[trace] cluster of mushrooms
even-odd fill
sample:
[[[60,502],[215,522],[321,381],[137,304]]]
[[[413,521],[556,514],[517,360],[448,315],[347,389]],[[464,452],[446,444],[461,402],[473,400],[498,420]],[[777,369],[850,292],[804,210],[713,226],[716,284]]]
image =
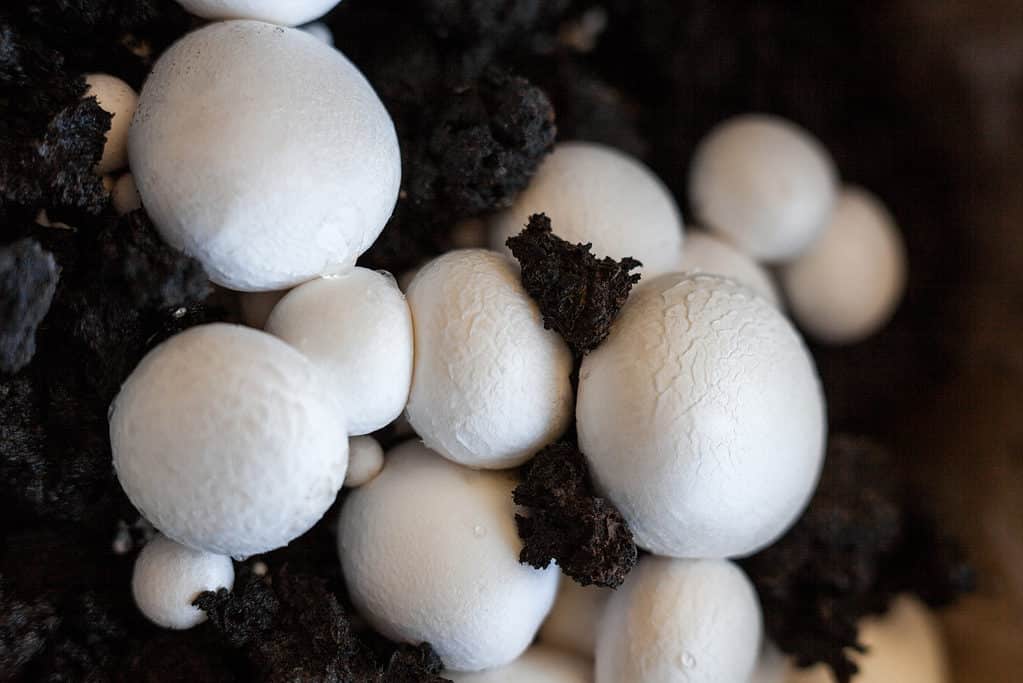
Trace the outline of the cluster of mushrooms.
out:
[[[233,586],[233,562],[281,547],[310,529],[332,506],[342,485],[352,487],[337,520],[339,557],[351,600],[372,628],[399,642],[431,644],[455,681],[624,682],[821,681],[823,670],[796,673],[763,639],[756,591],[731,559],[751,555],[779,538],[809,502],[822,466],[828,420],[817,372],[796,326],[824,343],[851,343],[874,333],[892,316],[905,284],[905,255],[893,220],[878,199],[862,189],[841,186],[832,158],[806,131],[775,117],[747,114],[724,122],[703,140],[692,159],[688,199],[703,230],[686,229],[671,193],[643,164],[614,149],[581,141],[559,143],[515,204],[467,240],[474,247],[447,252],[401,278],[354,266],[388,221],[399,193],[401,162],[394,126],[370,84],[319,29],[286,28],[316,18],[336,3],[326,0],[297,2],[182,0],[190,12],[218,20],[185,36],[159,58],[140,95],[109,75],[90,76],[91,93],[115,116],[100,170],[131,169],[110,183],[119,212],[144,205],[165,241],[200,261],[215,284],[241,293],[252,326],[212,324],[192,328],[155,347],[137,367],[110,408],[110,432],[117,477],[132,502],[159,533],[138,556],[132,588],[140,610],[161,627],[191,628],[206,617],[192,602],[200,592]],[[560,581],[557,565],[541,570],[520,562],[512,492],[517,468],[573,426],[598,490],[620,510],[645,555],[617,592]],[[642,277],[602,344],[583,358],[575,388],[573,354],[527,293],[505,243],[540,211],[567,242],[592,243],[594,254],[638,259]],[[860,658],[862,681],[940,681],[941,653],[930,618],[917,603],[902,598],[888,616],[864,627],[871,654]],[[418,436],[385,454],[370,434],[398,420]]]

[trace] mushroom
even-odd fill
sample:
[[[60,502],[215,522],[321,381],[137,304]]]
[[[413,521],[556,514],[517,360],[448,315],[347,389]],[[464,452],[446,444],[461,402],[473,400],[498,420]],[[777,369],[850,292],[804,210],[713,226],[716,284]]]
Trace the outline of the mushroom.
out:
[[[550,613],[540,629],[539,638],[541,642],[591,658],[594,654],[597,629],[606,604],[612,593],[610,589],[594,586],[582,586],[564,575],[561,580],[557,596]]]
[[[356,267],[343,275],[311,281],[293,289],[275,306],[266,323],[266,331],[291,344],[317,365],[338,395],[351,436],[367,434],[386,426],[400,415],[408,400],[413,367],[413,337],[411,316],[403,294],[390,274]]]
[[[195,327],[173,337],[150,352],[127,379],[111,407],[110,430],[114,469],[126,494],[142,515],[166,536],[191,548],[241,558],[281,547],[312,527],[333,503],[346,474],[348,442],[343,412],[329,387],[319,379],[319,370],[296,350],[273,336],[241,326],[213,324]]]
[[[382,469],[384,464],[382,447],[372,436],[357,436],[349,439],[349,462],[344,485],[348,488],[355,488],[366,484],[378,475]]]
[[[773,304],[778,305],[780,300],[777,288],[769,272],[745,253],[730,244],[707,232],[694,230],[688,233],[683,254],[677,269],[681,272],[712,274],[730,278],[750,288]]]
[[[374,480],[350,493],[342,508],[338,524],[338,545],[343,573],[352,602],[373,628],[394,641],[409,643],[429,642],[446,666],[453,671],[475,671],[509,664],[527,649],[553,602],[559,578],[556,566],[541,571],[519,562],[521,542],[517,534],[511,492],[517,481],[510,473],[467,469],[438,456],[418,442],[407,442],[388,453],[386,467]]]
[[[615,149],[594,143],[568,142],[558,144],[551,155],[543,162],[526,190],[519,195],[513,206],[496,217],[492,225],[491,248],[508,253],[505,241],[523,230],[531,215],[544,212],[552,221],[556,235],[571,243],[593,243],[593,254],[614,258],[633,257],[642,262],[644,278],[673,270],[683,245],[683,224],[681,215],[671,193],[655,175],[639,161]]]
[[[698,145],[690,168],[689,199],[698,220],[709,229],[730,241],[758,261],[776,262],[791,260],[808,247],[825,226],[835,201],[837,172],[828,151],[805,130],[783,119],[762,115],[743,115],[725,121],[712,130]]]
[[[520,657],[506,666],[481,672],[465,673],[446,671],[442,674],[442,678],[450,679],[454,683],[593,683],[593,666],[590,661],[575,654],[565,652],[543,645],[534,645]]]
[[[797,332],[777,308],[747,288],[719,276],[669,274],[635,288],[605,342],[585,358],[580,369],[577,424],[580,449],[587,457],[597,488],[616,505],[632,529],[637,545],[659,555],[688,558],[720,558],[747,555],[771,543],[793,523],[812,495],[822,463],[826,428],[824,401],[814,363]]]
[[[407,296],[414,323],[415,365],[407,410],[408,420],[427,446],[455,462],[473,467],[500,469],[519,465],[562,434],[571,422],[573,395],[570,379],[573,363],[570,349],[556,333],[545,329],[537,306],[524,290],[517,267],[507,257],[485,250],[460,250],[447,253],[423,266],[408,288]]]
[[[106,134],[106,139],[101,158],[96,167],[96,173],[107,174],[125,167],[128,157],[128,138],[129,128],[138,104],[138,94],[126,83],[117,77],[100,73],[93,73],[86,76],[86,97],[95,97],[100,108],[112,115],[110,127]]]
[[[205,621],[207,614],[191,604],[200,593],[224,588],[231,590],[234,580],[234,571],[231,558],[186,547],[158,534],[142,549],[135,562],[132,580],[132,593],[139,610],[151,621],[161,627],[173,629],[189,629]]]
[[[129,141],[131,168],[143,203],[165,241],[199,260],[215,283],[240,291],[264,291],[288,288],[321,275],[337,274],[350,268],[381,232],[396,203],[400,178],[400,157],[395,131],[389,115],[365,78],[341,53],[304,32],[255,21],[231,21],[211,24],[183,37],[160,57],[142,90]]]
[[[600,627],[596,655],[596,683],[621,683],[627,681],[650,683],[745,683],[753,672],[759,651],[762,626],[760,607],[753,587],[743,572],[731,562],[720,560],[681,560],[649,556],[643,559],[624,585],[610,599]]]
[[[192,14],[208,19],[255,19],[285,26],[296,26],[321,17],[341,1],[338,0],[177,0],[181,5]]]
[[[875,196],[860,188],[846,187],[841,193],[833,215],[824,232],[805,253],[782,269],[780,277],[794,319],[809,335],[821,341],[836,344],[847,344],[862,340],[874,333],[888,321],[900,301],[906,285],[906,255],[900,234],[890,213]]]

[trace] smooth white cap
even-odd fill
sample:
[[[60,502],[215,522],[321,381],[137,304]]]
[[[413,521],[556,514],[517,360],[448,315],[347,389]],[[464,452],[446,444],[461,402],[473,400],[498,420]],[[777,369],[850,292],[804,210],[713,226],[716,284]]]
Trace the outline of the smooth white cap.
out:
[[[612,593],[611,589],[594,586],[582,586],[564,575],[560,582],[557,597],[549,615],[541,627],[539,637],[541,642],[591,658],[594,654],[597,630],[606,604]]]
[[[294,26],[317,19],[339,4],[340,0],[177,0],[190,13],[204,18],[221,20],[226,19],[255,19],[285,26]]]
[[[97,173],[106,174],[123,168],[127,165],[128,155],[128,133],[139,99],[137,93],[123,80],[107,74],[95,73],[86,75],[87,90],[85,96],[96,98],[101,109],[113,115],[110,128],[107,132],[102,157],[96,168]]]
[[[291,291],[286,289],[262,292],[238,292],[238,299],[242,321],[246,325],[256,329],[263,330],[273,309],[281,299]]]
[[[718,125],[699,144],[690,168],[689,195],[691,205],[699,222],[729,240],[756,260],[774,262],[791,260],[808,247],[824,228],[836,199],[837,170],[829,154],[810,133],[790,122],[774,116],[748,114],[730,119]]]
[[[592,662],[578,655],[562,651],[543,645],[534,645],[520,657],[506,666],[481,672],[463,673],[452,671],[445,671],[440,675],[456,683],[593,683],[593,667]]]
[[[349,269],[378,236],[396,203],[401,169],[397,137],[389,115],[366,79],[341,53],[304,32],[255,21],[231,21],[211,24],[183,37],[160,57],[144,86],[128,141],[132,169],[143,203],[166,242],[201,261],[213,282],[238,291],[262,291],[288,288],[321,275],[335,274]]]
[[[743,572],[731,562],[718,560],[679,560],[649,556],[645,557],[609,601],[599,632],[596,657],[596,683],[642,682],[647,683],[745,683],[753,672],[760,648],[762,613],[753,587]]]
[[[687,235],[685,246],[677,271],[681,272],[710,274],[729,278],[749,287],[773,304],[778,305],[780,300],[777,288],[770,273],[765,268],[739,249],[715,236],[703,231],[691,230]]]
[[[384,470],[368,484],[352,491],[343,505],[338,526],[339,554],[344,575],[352,602],[373,628],[394,641],[409,643],[429,642],[449,670],[472,671],[506,665],[525,651],[554,601],[560,571],[555,565],[540,571],[518,561],[522,545],[514,522],[515,506],[510,495],[517,482],[512,473],[472,470],[443,459],[417,442],[408,442],[389,452]]]
[[[948,667],[940,627],[932,614],[914,597],[901,596],[893,602],[888,614],[861,620],[859,639],[869,650],[864,654],[851,652],[851,657],[860,668],[860,672],[852,678],[854,683],[946,683],[949,679]],[[833,677],[829,669],[822,664],[806,670],[793,668],[788,678],[789,683],[832,683]]]
[[[872,335],[885,324],[894,312],[905,290],[907,274],[907,260],[901,236],[890,213],[875,196],[860,188],[848,187],[843,189],[830,221],[824,232],[805,253],[782,269],[780,276],[791,311],[797,322],[809,335],[821,341],[837,344],[853,343]]]
[[[677,265],[677,257],[683,246],[683,224],[681,214],[671,194],[661,181],[641,162],[618,150],[594,143],[580,142],[559,143],[537,171],[526,190],[520,194],[511,208],[494,218],[491,235],[491,248],[510,254],[505,244],[506,239],[522,232],[531,214],[544,213],[551,219],[554,234],[571,243],[592,243],[595,256],[615,258],[634,257],[643,263],[642,272],[645,278],[670,271]]]
[[[294,288],[275,306],[266,324],[266,331],[291,344],[317,365],[331,384],[343,406],[350,435],[364,435],[384,427],[399,416],[407,403],[412,377],[413,355],[413,336],[411,315],[404,296],[390,273],[356,268],[342,275],[314,280]]]
[[[518,267],[507,257],[487,250],[460,250],[446,253],[423,266],[406,292],[415,330],[415,365],[407,412],[409,421],[428,447],[454,461],[472,467],[502,469],[519,465],[563,433],[572,420],[573,394],[570,379],[573,362],[569,348],[555,332],[544,329],[539,309],[523,288]]]
[[[173,337],[152,350],[127,379],[111,407],[110,432],[114,466],[122,487],[139,512],[167,537],[192,548],[242,558],[281,547],[312,527],[331,505],[346,476],[348,442],[343,413],[329,388],[319,379],[319,370],[296,350],[273,336],[241,326],[213,324],[194,327]]]
[[[735,557],[755,552],[780,536],[800,514],[814,490],[823,459],[826,427],[824,400],[813,361],[794,327],[777,308],[745,287],[718,276],[674,274],[662,276],[635,288],[605,342],[583,359],[576,412],[579,443],[598,488],[617,506],[631,527],[638,545],[658,555],[695,558]]]
[[[231,590],[234,580],[234,570],[231,558],[185,547],[161,535],[157,535],[142,549],[135,562],[132,580],[132,593],[139,610],[151,621],[161,627],[173,629],[189,629],[206,620],[207,614],[191,604],[200,593],[225,588]]]
[[[120,215],[124,215],[141,208],[141,201],[133,177],[131,173],[125,173],[118,178],[115,183],[112,190],[112,202],[116,212]]]
[[[382,446],[372,436],[356,436],[349,439],[349,463],[344,483],[344,487],[353,488],[366,484],[379,474],[383,467],[384,463]]]

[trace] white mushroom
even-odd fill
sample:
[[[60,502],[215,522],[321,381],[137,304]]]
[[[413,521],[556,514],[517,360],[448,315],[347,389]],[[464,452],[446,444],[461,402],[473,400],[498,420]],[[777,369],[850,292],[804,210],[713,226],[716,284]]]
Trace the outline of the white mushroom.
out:
[[[599,632],[596,656],[596,683],[644,682],[650,683],[745,683],[753,672],[759,651],[761,634],[761,612],[754,589],[742,571],[726,560],[679,560],[649,556],[644,558],[609,602]]]
[[[111,408],[110,431],[114,467],[125,492],[144,517],[168,537],[190,547],[219,554],[243,557],[280,547],[311,528],[333,502],[346,474],[348,442],[343,412],[315,366],[292,347],[270,335],[240,326],[214,324],[195,327],[175,336],[152,350],[127,379]]]
[[[357,436],[349,439],[349,461],[344,486],[350,488],[355,488],[366,484],[379,474],[384,464],[383,451],[377,440],[369,436]]]
[[[648,278],[674,269],[683,244],[683,226],[681,214],[671,194],[659,179],[639,161],[617,150],[594,143],[569,142],[559,144],[538,170],[527,189],[519,195],[512,208],[498,215],[492,225],[491,248],[510,254],[505,245],[506,239],[521,232],[533,213],[544,213],[551,219],[554,234],[572,243],[593,243],[593,254],[619,259],[630,255],[643,263],[642,273]]]
[[[340,2],[340,0],[177,0],[181,5],[192,14],[209,19],[255,19],[285,26],[294,26],[308,22],[321,17]]]
[[[311,22],[298,28],[308,33],[325,44],[332,46],[334,45],[334,37],[330,28],[324,22]]]
[[[580,373],[577,421],[579,442],[598,487],[618,507],[633,530],[637,544],[659,555],[696,558],[734,557],[752,553],[773,541],[796,519],[812,494],[823,459],[825,430],[824,401],[813,361],[791,323],[772,305],[743,286],[718,276],[674,274],[661,276],[635,289],[604,343],[584,359]]]
[[[789,661],[770,641],[764,641],[753,673],[748,683],[785,683],[791,668]]]
[[[277,304],[290,290],[285,289],[260,292],[238,292],[238,300],[242,321],[245,325],[260,330],[264,329],[273,309]]]
[[[125,173],[118,178],[113,187],[112,192],[112,202],[116,212],[120,215],[124,215],[141,208],[141,201],[133,177],[131,173]]]
[[[468,466],[499,469],[517,466],[560,435],[571,421],[573,395],[570,380],[573,357],[562,339],[554,331],[545,330],[538,308],[525,291],[516,265],[501,254],[484,250],[462,250],[448,253],[423,266],[409,287],[407,295],[414,322],[415,342],[415,365],[407,412],[409,422],[428,446],[452,460]]]
[[[712,274],[730,278],[749,287],[776,306],[780,300],[777,289],[770,273],[761,265],[732,245],[706,232],[693,230],[688,233],[682,257],[677,270],[681,272]]]
[[[745,115],[730,119],[720,124],[699,144],[691,166],[689,184],[690,201],[697,219],[709,228],[725,237],[757,260],[773,262],[790,260],[807,248],[825,226],[835,201],[837,173],[830,155],[809,133],[792,123],[773,116]]]
[[[352,603],[376,630],[395,641],[411,643],[429,642],[449,670],[474,671],[506,665],[524,652],[553,603],[558,581],[558,568],[538,570],[518,561],[521,546],[514,520],[515,508],[510,494],[517,481],[510,473],[472,470],[439,457],[417,442],[408,442],[388,453],[386,468],[368,484],[352,491],[342,508],[338,526],[339,555]]]
[[[413,367],[413,337],[411,316],[403,294],[390,274],[356,267],[343,275],[315,280],[296,287],[275,306],[266,324],[266,331],[288,342],[316,364],[337,393],[342,404],[350,435],[368,434],[387,425],[400,415],[408,400]]]
[[[946,683],[949,679],[948,667],[939,625],[931,613],[915,598],[900,595],[893,603],[888,613],[882,616],[864,619],[860,624],[859,640],[868,650],[863,654],[852,652],[851,657],[861,670],[853,678],[853,683]],[[787,683],[830,683],[834,680],[830,670],[822,664],[806,670],[792,669]]]
[[[161,535],[157,535],[142,549],[135,562],[132,580],[132,593],[139,610],[151,621],[161,627],[173,629],[189,629],[206,620],[206,613],[191,604],[201,592],[233,588],[234,571],[231,558],[185,547]]]
[[[520,657],[506,666],[481,672],[465,673],[446,671],[441,676],[457,683],[593,683],[593,667],[592,662],[576,654],[569,653],[541,645],[534,645]]]
[[[143,203],[166,242],[198,259],[216,283],[238,291],[263,291],[287,288],[319,276],[347,271],[378,236],[396,202],[400,178],[400,158],[395,131],[389,115],[365,78],[341,53],[304,32],[255,21],[231,21],[211,24],[182,38],[161,56],[144,86],[130,134],[129,147],[132,171]]]
[[[99,173],[104,174],[124,168],[127,163],[128,153],[127,149],[129,128],[138,103],[138,96],[130,86],[119,78],[107,74],[93,73],[86,76],[87,91],[85,97],[95,97],[101,109],[113,115],[110,128],[107,132],[102,157],[95,170]]]
[[[541,642],[591,658],[594,654],[597,629],[606,604],[612,593],[610,589],[593,586],[582,586],[567,577],[562,576],[557,596],[550,613],[540,629],[539,638]]]
[[[902,296],[906,282],[906,255],[900,234],[891,215],[877,198],[863,189],[850,187],[843,190],[830,221],[824,232],[808,250],[781,270],[781,281],[793,315],[800,326],[812,336],[822,341],[839,344],[856,342],[870,336],[888,321]]]

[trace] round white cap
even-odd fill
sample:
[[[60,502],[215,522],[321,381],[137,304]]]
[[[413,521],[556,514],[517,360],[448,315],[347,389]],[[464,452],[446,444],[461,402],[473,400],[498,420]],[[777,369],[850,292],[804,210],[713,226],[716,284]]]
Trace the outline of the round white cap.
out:
[[[102,157],[96,168],[96,172],[104,174],[124,168],[128,160],[128,133],[138,102],[138,96],[130,86],[119,78],[105,74],[93,73],[86,76],[87,91],[85,97],[96,97],[99,107],[113,115],[110,128],[107,132]]]
[[[255,19],[285,26],[293,26],[311,21],[322,16],[339,3],[341,0],[177,0],[181,5],[191,13],[204,18],[221,20],[226,19]]]

